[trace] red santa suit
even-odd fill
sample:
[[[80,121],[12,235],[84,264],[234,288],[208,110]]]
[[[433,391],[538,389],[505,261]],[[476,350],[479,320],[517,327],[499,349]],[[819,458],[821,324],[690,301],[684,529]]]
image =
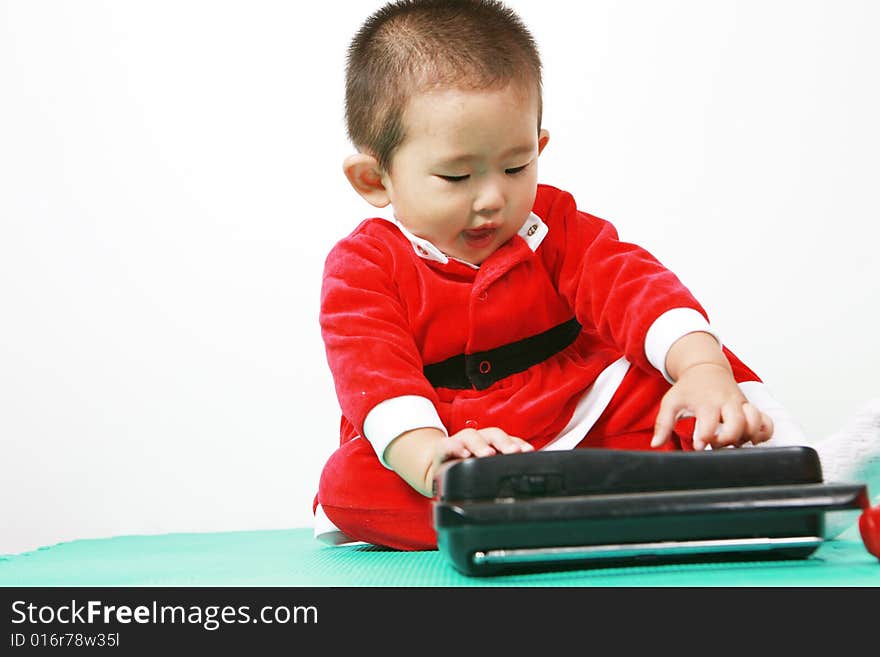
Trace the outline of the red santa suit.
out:
[[[430,243],[409,233],[402,225],[383,219],[367,219],[331,250],[325,265],[319,321],[342,413],[340,445],[323,469],[315,502],[316,534],[331,542],[355,540],[403,549],[435,549],[431,500],[418,493],[384,463],[383,454],[389,443],[407,430],[433,426],[451,435],[467,427],[497,427],[529,441],[537,449],[569,449],[577,446],[648,449],[661,397],[672,385],[664,366],[667,352],[675,340],[692,331],[713,332],[702,307],[678,278],[642,248],[620,240],[611,223],[578,210],[571,194],[540,184],[532,211],[517,235],[489,256],[479,267],[447,257]],[[725,348],[738,382],[759,382],[758,377]],[[667,449],[689,449],[693,428],[679,425]]]

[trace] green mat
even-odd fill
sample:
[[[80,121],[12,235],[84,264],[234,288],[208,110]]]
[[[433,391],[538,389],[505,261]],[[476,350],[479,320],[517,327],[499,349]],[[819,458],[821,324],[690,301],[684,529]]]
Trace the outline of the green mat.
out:
[[[856,534],[849,532],[838,540],[827,542],[808,559],[791,561],[758,561],[639,566],[525,574],[485,578],[471,578],[458,573],[439,552],[397,552],[369,546],[326,547],[314,540],[311,529],[284,530],[145,536],[126,536],[104,539],[72,541],[16,555],[0,557],[0,586],[211,586],[386,587],[541,586],[551,587],[632,586],[644,587],[665,586],[880,586],[880,562],[866,551]]]

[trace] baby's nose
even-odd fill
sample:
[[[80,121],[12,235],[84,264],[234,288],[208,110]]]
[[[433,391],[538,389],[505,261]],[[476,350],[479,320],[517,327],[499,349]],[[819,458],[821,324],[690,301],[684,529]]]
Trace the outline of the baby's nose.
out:
[[[474,209],[475,213],[483,215],[494,213],[502,209],[505,201],[503,193],[499,185],[495,184],[488,184],[481,187],[474,203]]]

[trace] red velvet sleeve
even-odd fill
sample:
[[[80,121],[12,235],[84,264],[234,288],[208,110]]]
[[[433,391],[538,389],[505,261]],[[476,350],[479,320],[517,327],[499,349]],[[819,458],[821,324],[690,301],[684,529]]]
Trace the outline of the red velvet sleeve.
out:
[[[552,258],[559,291],[574,310],[576,317],[586,330],[594,330],[603,342],[614,345],[634,364],[645,369],[654,369],[645,355],[645,340],[648,330],[657,318],[667,311],[677,308],[692,308],[708,319],[705,311],[681,281],[644,248],[619,240],[617,231],[611,223],[577,209],[570,194],[556,190],[556,194],[550,203],[547,222],[550,228],[547,247]]]
[[[320,322],[326,353],[342,412],[362,435],[365,416],[380,402],[399,396],[414,395],[425,397],[437,405],[436,392],[424,376],[422,359],[408,325],[407,316],[395,276],[396,265],[394,254],[376,237],[357,231],[333,247],[326,260],[321,295]]]

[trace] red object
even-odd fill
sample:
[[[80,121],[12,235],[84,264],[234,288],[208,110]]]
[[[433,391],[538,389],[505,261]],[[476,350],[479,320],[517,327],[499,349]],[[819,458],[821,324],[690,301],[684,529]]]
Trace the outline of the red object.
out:
[[[859,520],[859,527],[862,539],[865,546],[869,553],[880,559],[880,505],[872,507],[868,507],[863,510]]]

